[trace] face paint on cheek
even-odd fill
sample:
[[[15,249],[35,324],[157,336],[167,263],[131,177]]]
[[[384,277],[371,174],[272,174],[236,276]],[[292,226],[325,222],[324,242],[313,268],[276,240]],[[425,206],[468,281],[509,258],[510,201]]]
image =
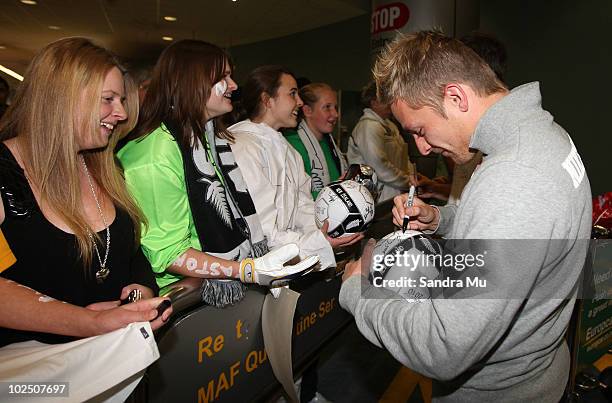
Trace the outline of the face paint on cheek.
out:
[[[218,96],[222,96],[225,92],[227,89],[227,84],[225,80],[221,80],[221,81],[215,84],[214,86],[215,94]]]

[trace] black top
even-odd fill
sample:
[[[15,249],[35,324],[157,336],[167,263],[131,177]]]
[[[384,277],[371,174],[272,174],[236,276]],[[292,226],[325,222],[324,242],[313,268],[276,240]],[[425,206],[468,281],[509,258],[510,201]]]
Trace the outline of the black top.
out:
[[[126,212],[116,207],[116,219],[110,224],[111,244],[106,267],[110,269],[110,275],[100,284],[95,281],[95,272],[101,267],[94,250],[91,267],[85,268],[79,254],[76,237],[57,228],[44,217],[36,201],[22,170],[7,147],[0,142],[0,189],[5,211],[5,219],[0,227],[17,261],[14,265],[2,272],[0,276],[31,288],[47,296],[79,306],[85,306],[92,303],[119,299],[122,287],[132,283],[136,283],[149,287],[157,294],[158,290],[151,267],[138,246],[134,242],[134,228],[131,220]],[[72,337],[0,328],[0,347],[12,343],[29,340],[36,340],[46,343],[57,343],[71,341]],[[103,260],[106,248],[106,229],[98,233],[102,241],[97,247]]]

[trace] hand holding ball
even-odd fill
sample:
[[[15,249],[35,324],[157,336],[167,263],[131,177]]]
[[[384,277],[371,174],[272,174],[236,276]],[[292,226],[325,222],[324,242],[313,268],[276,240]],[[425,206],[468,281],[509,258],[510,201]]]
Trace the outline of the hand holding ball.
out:
[[[367,229],[374,217],[375,207],[374,201],[370,193],[365,186],[351,180],[340,182],[334,182],[325,187],[319,194],[315,202],[315,221],[320,229],[326,219],[329,223],[328,235],[333,238],[349,235],[362,232]]]

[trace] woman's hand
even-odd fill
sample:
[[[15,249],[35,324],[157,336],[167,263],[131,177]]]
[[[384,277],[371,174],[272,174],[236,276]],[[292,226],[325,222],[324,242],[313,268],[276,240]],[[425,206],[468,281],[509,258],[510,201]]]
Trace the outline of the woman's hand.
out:
[[[119,306],[119,301],[106,301],[88,305],[86,308],[92,311],[91,319],[93,329],[92,334],[104,334],[124,327],[131,323],[136,322],[150,321],[152,329],[155,330],[162,326],[168,319],[172,312],[172,307],[165,310],[159,318],[157,308],[167,298],[157,297],[156,298],[144,299],[125,305]]]
[[[120,305],[120,301],[118,300],[114,300],[116,301],[104,301],[90,304],[85,307],[87,309],[94,311],[103,311],[113,309],[119,306]]]
[[[324,235],[326,239],[330,244],[333,250],[335,249],[352,245],[360,241],[364,237],[363,232],[358,233],[335,238],[330,237],[328,234],[329,223],[328,220],[325,220],[321,230]]]
[[[135,283],[126,286],[122,289],[119,300],[111,301],[106,301],[90,304],[85,308],[96,311],[100,311],[112,309],[118,307],[121,303],[121,301],[126,299],[131,291],[135,289],[140,290],[141,294],[141,299],[149,299],[155,297],[153,291],[149,288]]]

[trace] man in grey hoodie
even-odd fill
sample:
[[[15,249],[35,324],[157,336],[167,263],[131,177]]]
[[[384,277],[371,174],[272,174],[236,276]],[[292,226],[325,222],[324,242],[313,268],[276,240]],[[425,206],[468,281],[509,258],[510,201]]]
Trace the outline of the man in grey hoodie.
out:
[[[393,212],[395,225],[401,225],[405,214],[410,215],[410,229],[433,232],[450,239],[478,239],[487,251],[484,268],[495,286],[479,290],[480,295],[461,289],[419,303],[410,303],[394,296],[392,291],[371,285],[364,276],[369,264],[366,259],[347,265],[340,295],[340,304],[353,314],[360,330],[370,341],[389,350],[402,364],[434,379],[434,402],[468,402],[481,401],[510,402],[521,401],[558,402],[564,392],[569,370],[569,351],[564,338],[577,293],[577,285],[587,251],[591,222],[590,185],[579,155],[570,137],[541,106],[539,83],[526,84],[509,91],[474,52],[458,41],[434,32],[420,32],[399,38],[389,45],[377,61],[374,72],[381,101],[390,103],[395,116],[405,129],[412,133],[421,153],[441,153],[459,163],[468,161],[477,149],[485,155],[483,161],[464,190],[460,206],[433,207],[416,198],[413,207],[405,208],[406,195],[396,196]]]

